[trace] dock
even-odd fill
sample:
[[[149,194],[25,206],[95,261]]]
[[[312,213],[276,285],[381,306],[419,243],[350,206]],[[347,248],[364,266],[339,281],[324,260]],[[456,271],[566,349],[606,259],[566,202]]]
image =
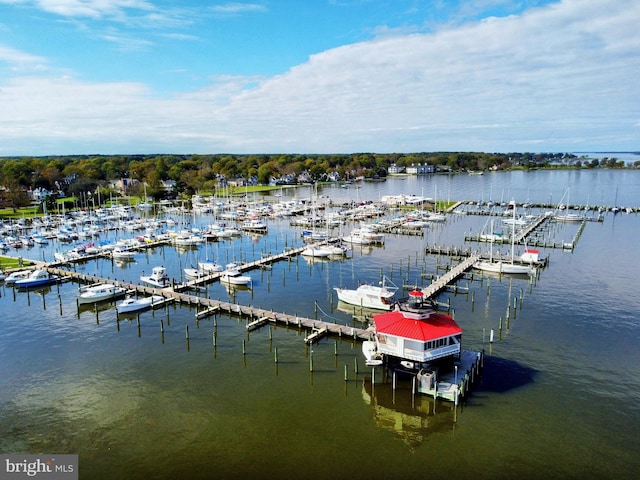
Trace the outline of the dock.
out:
[[[471,254],[468,258],[464,260],[422,290],[422,292],[427,300],[438,295],[443,290],[449,286],[450,284],[454,282],[468,270],[472,267],[475,262],[479,260],[479,255],[475,254]]]
[[[431,379],[421,378],[420,373],[415,376],[417,392],[430,396],[453,402],[457,405],[460,398],[464,398],[469,394],[470,388],[474,385],[482,370],[484,363],[484,352],[478,352],[462,350],[460,355],[460,359],[454,363],[454,370],[436,375],[436,381],[428,381]]]
[[[81,273],[50,266],[43,266],[42,268],[53,274],[66,279],[75,280],[82,283],[102,283],[116,285],[125,288],[130,295],[141,295],[145,296],[158,295],[163,297],[165,301],[154,304],[153,308],[157,309],[173,302],[196,308],[196,321],[209,316],[221,313],[247,318],[250,322],[266,318],[272,323],[283,326],[309,330],[313,332],[322,331],[322,335],[318,334],[311,338],[314,341],[319,340],[321,336],[330,335],[358,340],[365,340],[370,338],[373,332],[369,329],[364,329],[336,323],[254,307],[196,296],[184,292],[184,284],[179,284],[178,288],[171,286],[160,288],[119,281]],[[258,328],[265,323],[254,324],[253,329]]]

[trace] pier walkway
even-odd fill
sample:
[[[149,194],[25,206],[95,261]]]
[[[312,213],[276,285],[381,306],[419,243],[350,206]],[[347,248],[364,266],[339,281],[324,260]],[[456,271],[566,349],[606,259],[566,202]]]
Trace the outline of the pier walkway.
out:
[[[249,322],[260,319],[260,324],[277,324],[311,330],[311,334],[304,338],[306,343],[312,343],[319,340],[325,335],[332,335],[349,338],[365,340],[371,338],[372,330],[354,327],[270,310],[196,296],[180,291],[188,288],[183,284],[159,288],[114,280],[72,271],[52,266],[41,267],[54,275],[64,278],[91,284],[99,283],[117,285],[126,289],[129,295],[161,295],[165,301],[153,305],[154,309],[165,307],[168,303],[176,302],[196,308],[196,320],[218,313],[225,313],[248,318]],[[274,261],[272,256],[262,260],[262,262]],[[216,278],[214,274],[207,277],[207,281]],[[244,264],[245,269],[250,268],[248,264]]]
[[[434,297],[466,272],[480,257],[476,254],[472,254],[466,259],[454,267],[422,290],[422,292],[427,299]]]

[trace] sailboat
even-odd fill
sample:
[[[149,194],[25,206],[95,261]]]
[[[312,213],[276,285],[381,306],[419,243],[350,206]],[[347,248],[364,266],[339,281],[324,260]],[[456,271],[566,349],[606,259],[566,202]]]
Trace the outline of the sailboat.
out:
[[[561,210],[566,210],[565,213],[557,214],[553,216],[556,221],[567,222],[579,222],[583,220],[583,217],[575,213],[569,213],[569,189],[568,187],[560,201],[560,203],[557,208]],[[567,199],[567,205],[565,206],[562,202],[566,195]]]
[[[513,219],[511,237],[511,252],[510,261],[506,262],[501,258],[496,261],[493,257],[493,239],[491,243],[490,257],[488,261],[482,260],[477,261],[473,266],[479,270],[503,274],[523,274],[528,275],[532,274],[534,270],[531,264],[527,265],[514,263],[515,249],[515,226],[516,210],[514,205],[513,212]]]

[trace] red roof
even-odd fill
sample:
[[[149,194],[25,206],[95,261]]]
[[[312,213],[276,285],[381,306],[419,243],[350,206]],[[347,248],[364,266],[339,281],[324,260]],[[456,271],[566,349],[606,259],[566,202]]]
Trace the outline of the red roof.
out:
[[[455,335],[462,333],[462,330],[451,316],[439,313],[432,313],[428,319],[422,320],[417,320],[404,317],[401,311],[392,311],[392,312],[375,315],[374,320],[376,332],[421,341],[427,341]]]

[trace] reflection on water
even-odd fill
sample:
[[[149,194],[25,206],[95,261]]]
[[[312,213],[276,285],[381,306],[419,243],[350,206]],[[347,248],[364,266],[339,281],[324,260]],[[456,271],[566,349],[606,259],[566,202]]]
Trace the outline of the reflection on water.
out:
[[[408,446],[414,449],[423,443],[428,436],[437,433],[445,433],[454,429],[455,425],[456,406],[451,403],[439,402],[428,396],[422,395],[412,396],[410,387],[394,390],[389,383],[372,385],[370,381],[364,381],[362,387],[362,397],[365,403],[372,407],[373,417],[376,427],[390,431]]]

